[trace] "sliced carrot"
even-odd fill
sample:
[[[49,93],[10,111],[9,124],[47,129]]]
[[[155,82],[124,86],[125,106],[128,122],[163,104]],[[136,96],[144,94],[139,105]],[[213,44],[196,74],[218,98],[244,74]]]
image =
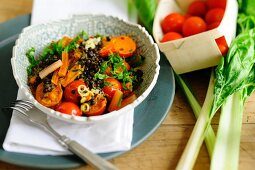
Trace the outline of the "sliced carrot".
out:
[[[52,76],[51,82],[56,85],[57,85],[59,81],[59,77],[58,73],[59,69],[57,70],[55,70]]]
[[[35,84],[36,82],[37,76],[30,76],[28,79],[28,83],[31,84]]]
[[[77,49],[72,52],[70,54],[69,52],[68,61],[69,67],[68,65],[69,68],[73,66],[81,57],[82,53],[78,50]]]
[[[74,58],[78,60],[79,59],[81,58],[82,53],[80,51],[76,50],[75,49],[73,56]]]
[[[66,47],[72,40],[72,39],[66,36],[65,36],[58,42],[61,43],[63,47]]]
[[[114,53],[117,51],[114,49],[114,45],[112,40],[109,40],[109,42],[106,38],[102,40],[102,48],[100,49],[99,54],[101,57],[105,57],[112,53]]]
[[[118,110],[120,107],[123,95],[123,92],[120,90],[116,90],[112,99],[108,108],[109,113],[110,112],[116,110]]]
[[[60,80],[61,83],[63,87],[65,87],[70,83],[76,79],[82,72],[81,71],[81,65],[77,64],[75,64],[68,72],[65,77]]]
[[[59,71],[58,74],[60,77],[64,77],[66,75],[69,65],[69,61],[68,52],[64,51],[62,53],[62,66],[61,66]]]
[[[122,108],[128,105],[129,104],[130,104],[136,100],[137,98],[136,94],[132,93],[134,94],[132,94],[129,96],[123,99],[121,103],[120,108]]]
[[[111,41],[112,41],[114,45],[114,48],[118,54],[124,58],[126,58],[132,56],[136,49],[136,44],[132,38],[128,36],[116,36],[114,37],[113,37]]]
[[[109,76],[112,76],[111,70],[112,72],[112,68],[113,67],[109,66],[105,69],[104,74],[105,74]]]

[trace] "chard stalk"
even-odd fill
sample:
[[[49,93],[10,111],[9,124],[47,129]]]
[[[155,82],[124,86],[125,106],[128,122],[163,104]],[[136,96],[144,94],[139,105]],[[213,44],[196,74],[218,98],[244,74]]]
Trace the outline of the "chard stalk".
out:
[[[187,170],[192,169],[194,165],[202,144],[207,132],[207,130],[210,124],[210,118],[208,112],[210,112],[213,104],[213,98],[212,98],[214,91],[214,75],[212,71],[211,75],[207,92],[205,100],[198,118],[193,130],[187,144],[181,157],[176,168],[176,170]]]
[[[228,97],[222,106],[220,119],[215,146],[212,159],[211,162],[211,170],[236,170],[238,169],[239,157],[240,141],[242,122],[242,118],[244,106],[241,91],[239,91]]]
[[[234,170],[238,170],[239,156],[240,142],[242,122],[242,117],[244,108],[244,104],[248,96],[252,94],[255,89],[255,69],[254,65],[251,71],[244,84],[246,85],[242,90],[238,91],[226,99],[221,108],[221,113],[219,125],[217,135],[215,146],[211,163],[211,170],[227,170],[229,169]]]
[[[188,86],[185,82],[180,75],[176,74],[175,73],[175,78],[179,86],[182,90],[184,95],[185,95],[191,107],[196,118],[198,118],[201,111],[201,107],[197,100],[191,91]],[[212,157],[212,153],[214,148],[215,140],[215,134],[211,125],[210,124],[205,138],[205,141],[210,158]]]
[[[239,34],[232,42],[228,52],[227,56],[223,57],[222,58],[215,71],[212,72],[208,89],[206,97],[198,119],[193,130],[190,138],[186,146],[178,164],[177,169],[181,170],[192,169],[194,165],[196,159],[210,123],[216,112],[222,105],[228,97],[234,93],[247,87],[247,81],[249,80],[252,69],[255,62],[255,29],[250,29],[252,30]]]

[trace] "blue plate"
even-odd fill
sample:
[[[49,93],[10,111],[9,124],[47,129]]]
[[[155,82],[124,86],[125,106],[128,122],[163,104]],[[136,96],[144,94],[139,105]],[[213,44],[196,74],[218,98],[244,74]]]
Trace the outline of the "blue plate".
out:
[[[175,83],[172,69],[169,63],[163,54],[161,54],[160,65],[160,71],[157,83],[150,94],[135,110],[133,136],[131,147],[134,148],[148,138],[160,125],[166,116],[172,104],[175,92]],[[16,99],[17,92],[18,88],[12,74],[10,59],[12,55],[12,48],[22,28],[29,24],[30,15],[25,16],[21,16],[0,25],[0,63],[2,63],[0,69],[0,77],[1,81],[0,86],[0,107],[6,106],[12,101]],[[23,166],[36,168],[53,169],[74,168],[86,164],[74,155],[62,156],[41,156],[37,155],[7,152],[1,146],[0,151],[0,160],[12,164]],[[1,126],[0,131],[0,141],[2,146],[9,124],[11,116],[11,112],[3,112],[0,109],[0,122]],[[109,153],[99,154],[106,159],[111,159],[125,153],[123,152],[113,152]],[[6,35],[10,35],[7,38]],[[11,30],[7,28],[12,28]]]

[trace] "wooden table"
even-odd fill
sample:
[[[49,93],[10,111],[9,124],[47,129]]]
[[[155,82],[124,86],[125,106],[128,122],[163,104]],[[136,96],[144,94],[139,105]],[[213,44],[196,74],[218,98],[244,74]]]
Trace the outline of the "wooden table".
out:
[[[171,170],[175,168],[193,128],[195,121],[192,111],[181,91],[177,88],[173,104],[168,115],[164,121],[154,134],[150,136],[147,140],[135,148],[123,155],[122,155],[110,161],[122,170]],[[239,169],[244,170],[250,170],[254,169],[255,163],[255,93],[248,100],[245,105],[245,109],[243,117],[242,135],[241,138],[240,154]],[[0,22],[3,22],[16,16],[30,13],[32,8],[32,0],[0,0]],[[187,74],[188,79],[199,101],[202,103],[207,88],[208,80],[208,69]],[[197,160],[194,169],[201,170],[209,169],[210,162],[205,145],[203,145],[200,152]],[[26,168],[8,164],[0,161],[0,170],[25,170]],[[212,123],[213,127],[217,130],[217,126],[219,115],[216,115]],[[84,165],[76,170],[88,170],[93,168]]]

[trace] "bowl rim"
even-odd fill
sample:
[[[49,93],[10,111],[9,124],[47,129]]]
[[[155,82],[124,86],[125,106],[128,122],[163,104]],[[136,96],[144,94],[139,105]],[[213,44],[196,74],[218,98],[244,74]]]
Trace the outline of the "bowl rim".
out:
[[[144,27],[138,24],[127,21],[114,16],[109,15],[97,14],[78,14],[73,15],[69,18],[52,21],[47,22],[28,26],[22,29],[22,31],[19,35],[18,39],[17,39],[13,48],[13,54],[11,58],[11,63],[13,75],[19,88],[19,90],[25,94],[26,99],[30,100],[35,106],[37,108],[49,116],[51,116],[64,121],[71,123],[85,124],[89,123],[93,123],[115,117],[122,114],[132,110],[137,106],[147,97],[154,87],[157,81],[159,75],[160,65],[159,66],[160,55],[158,45],[154,42],[152,37]],[[18,78],[16,66],[15,68],[17,55],[16,54],[17,48],[24,34],[31,29],[39,26],[70,21],[78,17],[104,17],[108,19],[113,19],[119,22],[123,22],[128,25],[138,28],[149,40],[151,48],[155,51],[156,57],[155,66],[156,64],[155,73],[151,83],[145,90],[135,101],[128,105],[116,111],[109,112],[109,113],[97,116],[90,116],[90,117],[70,115],[59,112],[49,108],[42,105],[38,102],[27,88],[23,86],[21,80]]]

